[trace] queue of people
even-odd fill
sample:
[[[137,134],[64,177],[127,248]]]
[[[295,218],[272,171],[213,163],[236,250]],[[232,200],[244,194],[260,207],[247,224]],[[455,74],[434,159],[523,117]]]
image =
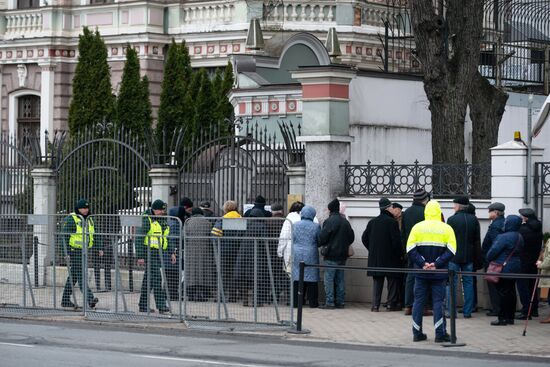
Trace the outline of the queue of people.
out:
[[[340,269],[353,254],[354,232],[345,214],[345,207],[336,199],[327,204],[328,218],[319,224],[316,209],[301,202],[292,203],[285,221],[253,221],[254,218],[284,217],[283,206],[275,204],[267,211],[265,198],[258,195],[252,208],[240,215],[237,202],[227,201],[223,206],[223,218],[213,219],[214,213],[209,202],[202,202],[196,208],[190,198],[183,198],[177,207],[168,208],[162,200],[155,200],[143,215],[142,224],[138,229],[135,244],[137,263],[145,269],[139,304],[139,312],[155,312],[148,304],[148,292],[153,291],[156,307],[159,313],[169,312],[165,286],[170,300],[179,300],[182,265],[179,252],[180,224],[190,220],[183,245],[187,266],[185,270],[185,289],[189,301],[203,302],[216,298],[220,285],[216,280],[220,274],[224,301],[260,306],[276,302],[279,296],[288,291],[288,281],[294,282],[294,307],[298,299],[299,262],[328,265],[323,272],[325,303],[319,303],[319,283],[321,279],[319,268],[309,267],[305,270],[303,302],[313,308],[334,309],[345,307],[345,283],[344,270]],[[402,311],[413,318],[413,341],[421,341],[427,338],[422,327],[422,317],[433,314],[436,333],[435,342],[449,341],[445,319],[449,316],[451,293],[446,272],[429,272],[435,269],[471,273],[481,269],[487,271],[492,263],[501,264],[502,273],[550,274],[550,249],[543,249],[542,225],[531,208],[520,209],[519,215],[505,215],[505,204],[496,202],[488,206],[488,216],[491,222],[482,242],[479,221],[467,196],[454,198],[454,214],[445,222],[440,206],[423,188],[414,192],[412,205],[408,208],[384,198],[379,199],[380,214],[369,221],[360,239],[368,252],[368,268],[367,276],[373,277],[372,312],[379,312],[382,305],[382,295],[385,281],[388,290],[385,304],[387,311]],[[537,287],[550,287],[548,280],[501,278],[496,282],[487,281],[491,308],[486,315],[498,317],[490,325],[505,326],[520,320],[539,316],[539,300]],[[79,254],[85,242],[92,249],[94,245],[94,221],[87,221],[89,238],[84,239],[80,217],[89,217],[89,203],[83,199],[78,201],[74,212],[65,219],[62,239],[70,270],[61,303],[63,307],[75,307],[70,299],[74,285],[82,286],[82,272]],[[460,277],[464,301],[461,314],[468,320],[477,309],[477,277],[463,273]],[[223,225],[225,220],[244,218],[250,220],[245,229]],[[99,301],[88,288],[87,301],[92,309]],[[419,269],[423,272],[398,272],[403,268]],[[522,306],[516,315],[516,305],[518,295]],[[275,239],[264,247],[262,239]],[[96,236],[95,249],[99,255],[99,242]],[[540,322],[550,324],[550,316]],[[288,293],[283,299],[290,300]]]

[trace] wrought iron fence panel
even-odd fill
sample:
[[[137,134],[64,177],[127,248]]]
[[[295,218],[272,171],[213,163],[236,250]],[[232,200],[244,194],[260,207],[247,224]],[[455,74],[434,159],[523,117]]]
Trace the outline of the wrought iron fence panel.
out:
[[[369,162],[365,165],[349,165],[346,161],[343,167],[345,180],[345,195],[370,195],[377,196],[384,195],[397,196],[412,195],[418,188],[423,188],[437,197],[450,197],[458,195],[469,195],[473,197],[484,198],[490,197],[490,165],[486,164],[481,165],[463,164],[450,164],[422,165],[417,163],[413,164],[396,164],[392,161],[390,165],[376,165]]]
[[[55,167],[58,173],[58,212],[68,213],[74,210],[74,206],[79,197],[88,199],[92,213],[103,214],[141,214],[149,205],[151,201],[151,180],[149,176],[150,163],[153,159],[152,152],[144,142],[139,140],[130,132],[123,129],[113,129],[105,127],[105,129],[91,129],[70,137],[65,143],[56,158]]]
[[[535,162],[534,182],[535,209],[538,217],[543,220],[545,209],[547,207],[547,203],[550,198],[550,162]]]
[[[248,122],[244,122],[233,130],[226,127],[213,126],[202,130],[182,152],[177,159],[177,164],[180,168],[180,174],[178,194],[182,197],[188,197],[198,204],[203,201],[209,201],[215,216],[223,213],[222,208],[225,201],[230,200],[236,201],[241,205],[252,203],[257,195],[265,197],[268,203],[285,203],[288,192],[288,178],[286,174],[288,166],[289,153],[283,142],[277,140],[276,133]],[[294,160],[299,151],[299,146],[294,149]]]

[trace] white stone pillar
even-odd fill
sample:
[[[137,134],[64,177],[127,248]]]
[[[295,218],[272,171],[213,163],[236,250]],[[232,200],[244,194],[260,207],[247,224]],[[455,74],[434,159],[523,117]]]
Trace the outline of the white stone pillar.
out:
[[[289,166],[286,174],[289,179],[289,194],[294,195],[305,195],[306,173],[306,166]]]
[[[344,179],[343,170],[339,167],[350,160],[350,143],[354,140],[349,134],[349,83],[356,74],[350,67],[342,65],[326,65],[328,66],[302,67],[292,73],[292,77],[301,82],[302,86],[302,136],[298,137],[299,141],[305,142],[305,158],[306,166],[305,189],[305,203],[315,207],[320,220],[325,219],[328,214],[325,209],[331,200],[342,194],[344,187]]]
[[[35,234],[40,244],[38,247],[38,253],[33,255],[30,261],[32,265],[34,261],[34,256],[38,256],[38,263],[40,267],[44,267],[44,272],[39,273],[40,284],[44,284],[45,267],[53,260],[55,248],[56,219],[54,214],[56,213],[56,193],[57,189],[56,180],[56,172],[50,168],[41,167],[32,169],[31,174],[33,181],[33,189],[34,204],[33,213],[39,215],[48,215],[47,225],[35,225]],[[34,268],[30,266],[31,276],[33,276]]]
[[[518,210],[528,205],[525,204],[526,186],[529,183],[533,188],[530,193],[534,193],[534,189],[533,182],[527,183],[527,147],[523,141],[517,141],[513,140],[502,144],[491,149],[492,165],[491,192],[491,197],[493,202],[501,202],[505,204],[506,208],[506,214],[513,214],[518,215]],[[544,149],[532,147],[532,165],[537,162],[542,160]],[[530,201],[531,205],[535,205],[533,196]]]
[[[40,124],[40,136],[44,136],[45,131],[47,130],[53,139],[54,133],[54,104],[55,72],[56,64],[51,62],[39,63],[42,69],[41,72],[41,96],[40,111],[41,115]],[[44,139],[40,139],[42,154],[45,154],[45,143]]]
[[[175,194],[178,184],[179,173],[177,167],[173,166],[160,165],[152,167],[149,173],[152,183],[152,192],[151,201],[160,199],[167,203],[168,207],[177,205],[176,201],[177,198]]]

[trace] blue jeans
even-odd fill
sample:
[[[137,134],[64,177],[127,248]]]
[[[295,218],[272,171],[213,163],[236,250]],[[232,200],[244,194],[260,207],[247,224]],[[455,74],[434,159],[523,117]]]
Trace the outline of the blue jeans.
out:
[[[325,304],[328,306],[340,305],[344,305],[345,301],[345,287],[344,270],[336,269],[332,269],[326,268],[324,274],[324,284],[326,299]],[[345,261],[338,261],[324,260],[324,265],[345,265]],[[336,300],[335,297],[335,290],[336,292]]]
[[[422,334],[422,322],[424,310],[424,307],[429,289],[431,289],[432,293],[433,316],[435,332],[436,336],[443,337],[446,333],[446,321],[444,316],[443,305],[445,294],[445,288],[446,280],[435,280],[416,277],[414,289],[414,301],[412,313],[413,323],[413,335],[418,335]]]
[[[462,286],[463,290],[464,300],[463,314],[470,317],[473,310],[474,304],[474,298],[473,276],[462,275]],[[473,270],[473,263],[457,264],[458,263],[449,262],[449,270],[472,272]],[[450,299],[451,295],[449,286],[447,286],[447,295],[446,308],[450,313]],[[454,281],[455,285],[455,290],[457,289],[458,281],[458,275],[455,275]]]

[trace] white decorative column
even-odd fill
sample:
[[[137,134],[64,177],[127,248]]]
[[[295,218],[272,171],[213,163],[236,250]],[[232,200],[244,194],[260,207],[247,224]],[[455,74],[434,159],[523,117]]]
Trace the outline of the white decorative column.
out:
[[[33,180],[33,192],[34,204],[33,213],[36,215],[48,215],[46,224],[35,225],[35,235],[41,245],[38,246],[38,253],[33,255],[30,261],[31,265],[34,261],[34,256],[38,256],[38,264],[45,269],[53,258],[55,249],[56,218],[54,215],[56,212],[56,193],[57,189],[56,180],[56,173],[53,169],[44,167],[34,168],[31,172]],[[40,284],[44,284],[44,274],[39,274]],[[28,269],[34,269],[32,266]]]
[[[523,141],[519,140],[513,140],[495,147],[491,149],[492,165],[491,192],[492,201],[505,203],[506,209],[506,214],[513,214],[518,215],[518,210],[526,206],[525,202],[526,184],[533,185],[533,182],[527,183],[527,147]],[[537,162],[542,160],[544,149],[532,147],[532,165]],[[529,201],[534,204],[533,198]],[[533,189],[530,193],[534,193]]]
[[[164,165],[160,165],[156,166],[153,166],[149,172],[152,183],[152,193],[151,200],[152,202],[158,199],[160,199],[167,203],[168,207],[177,205],[177,197],[173,193],[175,188],[177,188],[179,175],[178,168],[174,166]]]
[[[40,130],[41,136],[44,136],[45,130],[49,132],[52,138],[54,135],[54,104],[55,72],[56,64],[52,62],[46,62],[38,64],[42,68],[41,73],[41,92],[40,111],[41,115],[40,124]],[[40,139],[42,153],[45,154],[45,143],[44,139]]]

